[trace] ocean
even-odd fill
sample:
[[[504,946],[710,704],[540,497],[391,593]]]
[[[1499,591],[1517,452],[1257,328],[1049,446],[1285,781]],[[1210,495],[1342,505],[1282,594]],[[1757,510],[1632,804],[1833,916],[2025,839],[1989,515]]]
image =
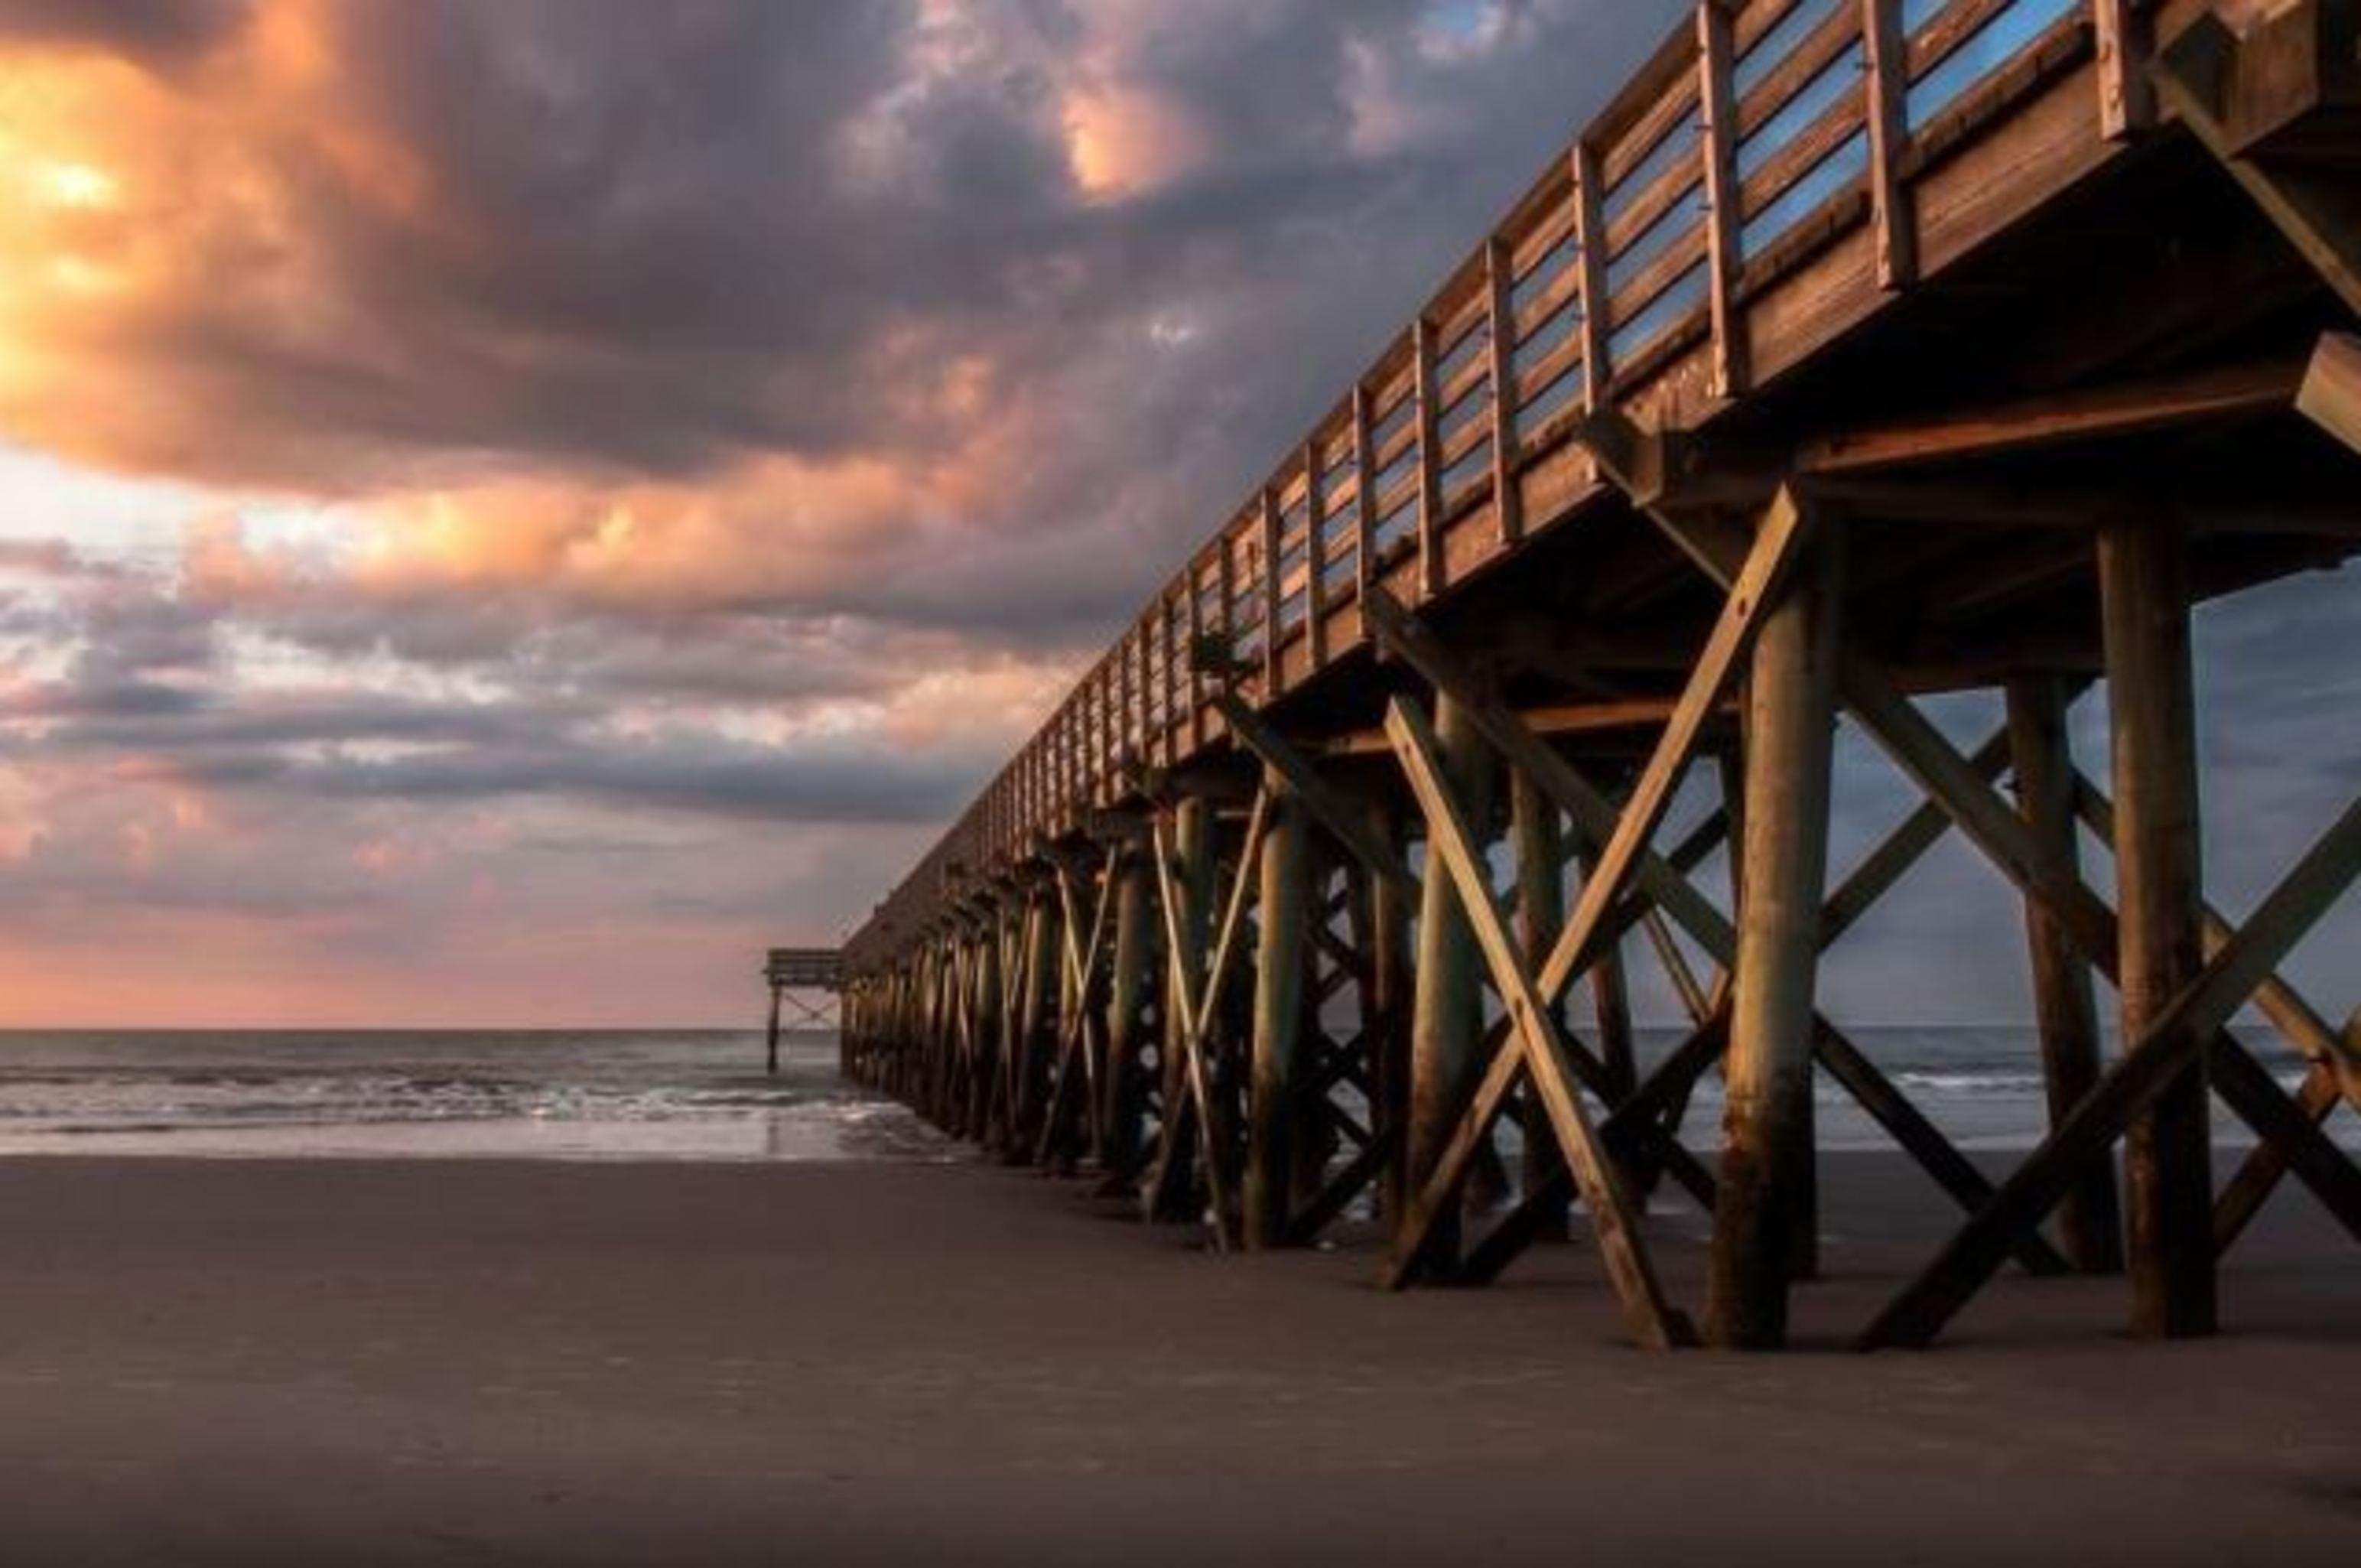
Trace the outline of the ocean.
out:
[[[763,1036],[748,1030],[447,1031],[0,1031],[0,1156],[84,1154],[275,1157],[410,1157],[756,1161],[944,1157],[950,1146],[907,1112],[840,1082],[834,1033],[798,1032],[784,1036],[780,1076],[765,1076]]]
[[[0,1156],[110,1155],[759,1161],[956,1158],[959,1150],[905,1110],[839,1081],[833,1035],[798,1032],[785,1038],[781,1076],[763,1075],[762,1035],[746,1031],[429,1032],[233,1031],[0,1032]],[[2028,1148],[2041,1135],[2046,1115],[2033,1040],[2023,1027],[1859,1027],[1853,1036],[1942,1130],[1969,1150]],[[1823,1075],[1815,1096],[1824,1148],[1888,1147],[1884,1135]],[[1701,1083],[1685,1127],[1692,1147],[1711,1148],[1720,1111],[1717,1083]],[[2263,1032],[2247,1036],[2288,1087],[2300,1079],[2301,1064]],[[1643,1062],[1671,1048],[1675,1032],[1642,1031]],[[2217,1135],[2226,1146],[2251,1142],[2243,1127],[2217,1113]],[[2330,1124],[2341,1141],[2356,1141],[2354,1117]]]

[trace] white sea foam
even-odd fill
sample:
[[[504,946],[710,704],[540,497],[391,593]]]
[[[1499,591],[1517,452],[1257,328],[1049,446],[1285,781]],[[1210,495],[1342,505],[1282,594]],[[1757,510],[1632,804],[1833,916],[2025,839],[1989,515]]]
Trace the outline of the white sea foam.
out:
[[[625,1034],[283,1034],[159,1033],[0,1035],[0,1154],[125,1154],[774,1160],[946,1157],[950,1146],[906,1112],[851,1091],[835,1078],[832,1036],[791,1039],[779,1078],[763,1076],[762,1038],[743,1033],[641,1032]]]

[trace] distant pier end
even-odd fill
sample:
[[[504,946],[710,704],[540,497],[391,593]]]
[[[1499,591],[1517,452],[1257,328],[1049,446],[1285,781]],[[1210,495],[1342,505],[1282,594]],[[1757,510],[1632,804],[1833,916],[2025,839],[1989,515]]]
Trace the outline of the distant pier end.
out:
[[[833,948],[774,948],[767,951],[763,975],[770,992],[766,1051],[766,1071],[774,1077],[778,1070],[783,1005],[793,1009],[797,1027],[840,1028],[842,967],[840,950]]]

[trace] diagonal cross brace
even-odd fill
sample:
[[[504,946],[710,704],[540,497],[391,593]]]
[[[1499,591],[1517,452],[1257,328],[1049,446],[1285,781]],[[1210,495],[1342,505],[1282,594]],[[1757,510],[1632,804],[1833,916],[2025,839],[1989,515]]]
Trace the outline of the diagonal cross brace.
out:
[[[1663,817],[1708,721],[1732,684],[1808,533],[1809,514],[1792,490],[1783,489],[1764,515],[1746,560],[1730,585],[1728,599],[1661,738],[1583,887],[1582,894],[1540,972],[1543,994],[1553,1001],[1585,967],[1610,905],[1621,896]]]
[[[2312,928],[2361,872],[2361,802],[2356,802],[2259,905],[2246,925],[2230,938],[2140,1039],[2114,1064],[2084,1099],[2003,1185],[1994,1197],[1872,1322],[1858,1341],[1860,1349],[1926,1345],[1996,1270],[2015,1239],[2039,1224],[2086,1165],[2106,1154],[2136,1117],[2204,1051],[2303,935]]]
[[[1453,653],[1394,599],[1377,587],[1365,602],[1364,616],[1374,635],[1433,689],[1449,696],[1467,713],[1476,728],[1558,806],[1569,813],[1581,835],[1590,842],[1602,843],[1613,835],[1622,814],[1615,804],[1537,737],[1505,705],[1482,691]],[[1632,873],[1640,890],[1705,945],[1729,947],[1736,938],[1726,916],[1695,889],[1675,865],[1643,847]]]
[[[1183,1020],[1183,1057],[1187,1102],[1173,1109],[1159,1140],[1165,1146],[1159,1157],[1157,1180],[1160,1184],[1178,1165],[1174,1156],[1179,1125],[1193,1113],[1213,1220],[1213,1229],[1217,1248],[1226,1251],[1232,1244],[1226,1169],[1205,1058],[1207,1042],[1225,989],[1244,917],[1245,905],[1269,812],[1268,791],[1257,795],[1210,966],[1201,990],[1184,954],[1165,828],[1160,818],[1154,827],[1159,898],[1166,931],[1171,986]]]
[[[1540,982],[1525,969],[1455,798],[1443,775],[1433,731],[1415,704],[1398,698],[1389,712],[1388,731],[1428,822],[1430,842],[1455,886],[1475,938],[1507,1005],[1515,1041],[1596,1226],[1602,1258],[1633,1334],[1651,1348],[1668,1349],[1695,1342],[1695,1331],[1665,1298],[1631,1208],[1588,1118]]]
[[[2112,982],[2117,977],[2118,953],[2115,915],[2070,868],[2057,867],[2040,854],[2021,817],[1990,789],[1926,718],[1862,662],[1849,659],[1841,675],[1847,700],[1864,727],[2022,893],[2057,918],[2089,962]],[[2272,1147],[2287,1154],[2290,1167],[2339,1217],[2358,1212],[2351,1163],[2330,1146],[2236,1039],[2219,1028],[2205,1046],[2212,1060],[2227,1061],[2234,1079],[2223,1099]],[[2265,974],[2255,996],[2306,1055],[2343,1071],[2351,1070],[2342,1045],[2276,975]],[[2112,838],[2113,808],[2090,780],[2077,776],[2078,810],[2103,834]],[[2207,911],[2209,949],[2219,951],[2229,939],[2228,927],[2216,912]]]
[[[1597,840],[1611,834],[1620,817],[1617,808],[1471,678],[1454,655],[1401,607],[1377,589],[1365,612],[1376,634],[1430,685],[1461,703],[1485,735]],[[1869,1060],[1822,1018],[1816,1025],[1816,1054],[1837,1079],[1954,1200],[1971,1211],[1990,1195],[1990,1184]],[[1949,815],[1930,803],[1904,822],[1828,900],[1823,911],[1821,945],[1830,946],[1950,829]],[[1735,952],[1736,936],[1728,921],[1686,878],[1677,854],[1669,860],[1643,850],[1633,871],[1642,891],[1681,923],[1723,970],[1723,987]],[[1426,1209],[1437,1212],[1452,1189],[1441,1179],[1454,1177],[1493,1125],[1522,1077],[1521,1057],[1498,1057],[1478,1087],[1466,1126],[1428,1184]],[[1695,982],[1653,906],[1640,914],[1696,1024],[1703,1025],[1719,1003]],[[2004,729],[1980,747],[1971,766],[1979,780],[1997,776],[2006,762]],[[1553,1181],[1548,1191],[1530,1197],[1501,1226],[1501,1251],[1513,1249],[1523,1209],[1561,1201],[1565,1184]],[[2057,1273],[2064,1261],[2047,1242],[2036,1236],[2017,1249],[2026,1266],[2036,1273]],[[1404,1252],[1392,1263],[1389,1284],[1402,1284],[1417,1253]],[[1630,923],[1616,924],[1617,940]]]
[[[1418,883],[1400,859],[1371,834],[1366,821],[1299,751],[1233,692],[1220,692],[1211,699],[1236,740],[1284,782],[1320,825],[1371,872],[1405,892],[1415,892]]]
[[[1046,1163],[1060,1143],[1062,1122],[1071,1096],[1078,1057],[1087,1105],[1095,1105],[1099,1045],[1093,1037],[1098,1028],[1090,1005],[1090,995],[1099,966],[1122,850],[1118,845],[1109,850],[1086,939],[1078,944],[1075,917],[1078,914],[1071,871],[1061,863],[1058,876],[1061,909],[1060,948],[1074,1003],[1071,1016],[1060,1020],[1062,1036],[1056,1083],[1036,1150],[1037,1163]],[[1087,1135],[1094,1155],[1101,1154],[1097,1121],[1086,1113]]]

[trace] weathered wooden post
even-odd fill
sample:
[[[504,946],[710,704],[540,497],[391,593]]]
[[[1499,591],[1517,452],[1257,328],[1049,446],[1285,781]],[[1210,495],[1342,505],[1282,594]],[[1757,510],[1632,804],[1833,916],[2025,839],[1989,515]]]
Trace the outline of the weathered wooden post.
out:
[[[1040,888],[1034,889],[1028,905],[1023,961],[1024,992],[1017,1047],[1013,1055],[1009,1136],[1002,1153],[1010,1163],[1025,1164],[1029,1159],[1044,1107],[1042,1102],[1048,1073],[1047,1058],[1059,972],[1057,955],[1060,927],[1054,901]]]
[[[990,1061],[980,1074],[975,1091],[983,1101],[983,1113],[977,1121],[979,1141],[988,1147],[1003,1146],[1013,1135],[1015,1062],[1020,1055],[1026,989],[1025,948],[1029,912],[1022,889],[1013,883],[1002,901],[994,961],[999,979],[1000,1002]]]
[[[950,1110],[956,1135],[972,1139],[985,1136],[987,1114],[983,1090],[997,1060],[996,1042],[1002,1005],[1002,988],[999,898],[995,895],[983,905],[973,937],[975,969],[971,1039],[963,1073],[953,1088]]]
[[[1366,945],[1370,981],[1366,1023],[1366,1047],[1373,1091],[1372,1132],[1386,1147],[1378,1184],[1379,1212],[1389,1226],[1398,1225],[1404,1217],[1410,1183],[1407,1132],[1410,1096],[1409,1022],[1412,982],[1409,961],[1410,912],[1406,893],[1393,879],[1364,872],[1360,874],[1367,913]],[[1369,823],[1374,841],[1400,860],[1405,847],[1397,812],[1382,795],[1369,806]]]
[[[1798,1163],[1786,1173],[1789,1179],[1785,1191],[1789,1217],[1784,1228],[1788,1275],[1791,1281],[1810,1280],[1819,1273],[1817,1166],[1816,1157]],[[1718,749],[1713,760],[1730,829],[1727,876],[1732,910],[1743,908],[1746,868],[1743,848],[1747,805],[1745,724],[1730,743]],[[1813,1095],[1806,1091],[1793,1106],[1794,1114],[1799,1119],[1798,1146],[1817,1151],[1817,1104]]]
[[[1273,773],[1265,782],[1272,803],[1259,853],[1259,913],[1257,970],[1253,987],[1247,1156],[1243,1190],[1245,1242],[1253,1250],[1272,1249],[1284,1244],[1294,1183],[1301,1080],[1301,1018],[1310,886],[1309,828],[1302,807],[1284,781]]]
[[[2204,963],[2199,810],[2189,619],[2191,594],[2186,539],[2176,519],[2109,520],[2098,532],[2098,565],[2112,736],[2122,1032],[2127,1041],[2144,1037]],[[2134,1333],[2156,1337],[2199,1336],[2215,1332],[2216,1308],[2212,1221],[2210,1102],[2202,1051],[2128,1131],[2125,1159]]]
[[[1127,1184],[1137,1173],[1140,1157],[1145,1091],[1142,1059],[1147,1042],[1142,1017],[1153,979],[1156,948],[1153,871],[1139,845],[1131,847],[1115,871],[1114,949],[1105,1014],[1108,1061],[1104,1083],[1102,1146],[1110,1179]]]
[[[1537,970],[1546,960],[1565,920],[1564,848],[1558,812],[1522,769],[1510,770],[1510,836],[1517,877],[1519,935],[1528,962]],[[1564,1156],[1548,1130],[1539,1091],[1529,1083],[1522,1096],[1521,1197],[1528,1201],[1549,1188],[1564,1169]],[[1567,1207],[1560,1201],[1532,1227],[1538,1239],[1565,1240],[1568,1233]]]
[[[2076,773],[2067,729],[2068,694],[2065,682],[2053,675],[2014,679],[2006,688],[2007,719],[2015,793],[2044,875],[2057,886],[2081,876],[2074,800]],[[2026,918],[2035,1009],[2050,1124],[2055,1127],[2083,1100],[2101,1073],[2101,1052],[2091,969],[2064,926],[2037,899],[2026,900]],[[2115,1273],[2123,1267],[2120,1213],[2112,1163],[2093,1163],[2059,1207],[2059,1227],[2068,1257],[2085,1273]]]
[[[784,987],[774,976],[770,982],[766,1047],[766,1075],[776,1078],[779,1070],[781,1013]]]
[[[1430,862],[1422,883],[1411,1012],[1408,1146],[1412,1188],[1435,1168],[1462,1114],[1482,1066],[1481,963],[1471,929],[1450,879]],[[1437,704],[1435,726],[1444,773],[1474,830],[1481,835],[1490,820],[1494,767],[1491,751],[1467,710],[1447,696]],[[1459,1216],[1455,1212],[1438,1216],[1420,1272],[1449,1271],[1459,1255]]]
[[[1741,900],[1728,1068],[1728,1105],[1713,1243],[1708,1334],[1714,1343],[1729,1348],[1775,1348],[1784,1343],[1787,1299],[1795,1259],[1795,1191],[1815,1157],[1810,1110],[1820,910],[1825,886],[1840,600],[1839,535],[1823,519],[1782,598],[1765,616],[1752,652],[1746,689]]]

